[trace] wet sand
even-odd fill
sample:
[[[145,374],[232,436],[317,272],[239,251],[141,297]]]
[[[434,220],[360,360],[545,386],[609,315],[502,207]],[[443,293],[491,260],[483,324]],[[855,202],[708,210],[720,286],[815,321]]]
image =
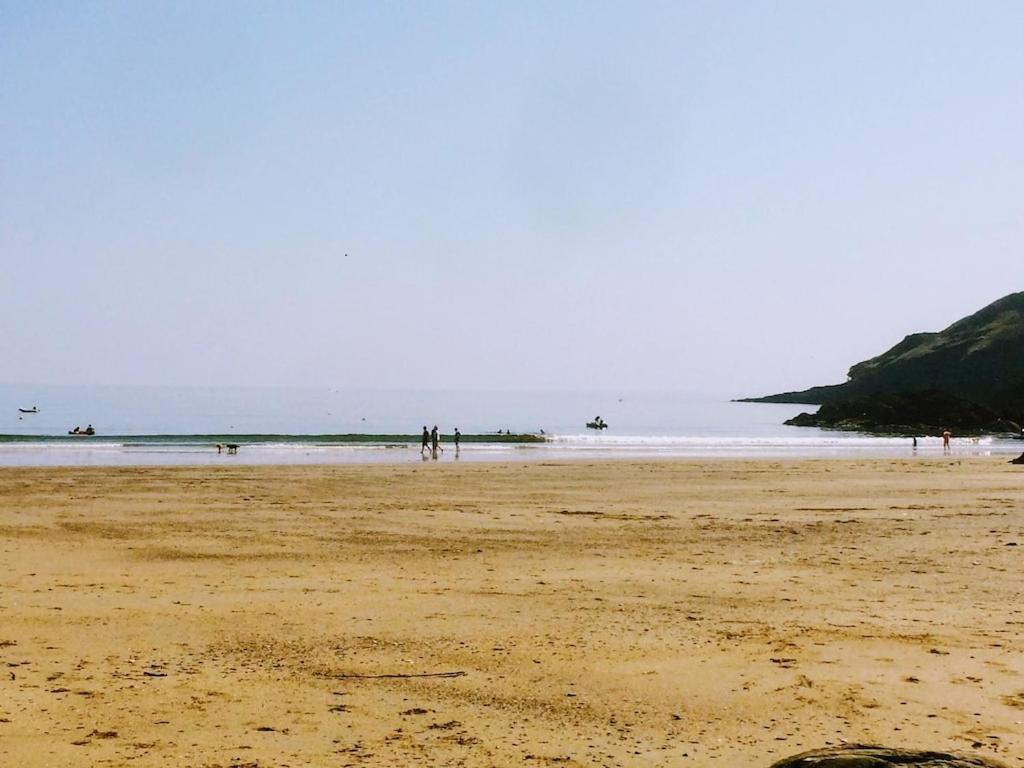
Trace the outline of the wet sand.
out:
[[[0,764],[15,766],[347,766],[766,766],[779,757],[843,740],[973,752],[1024,766],[1024,568],[1024,470],[1000,459],[717,461],[583,464],[45,469],[0,469]]]

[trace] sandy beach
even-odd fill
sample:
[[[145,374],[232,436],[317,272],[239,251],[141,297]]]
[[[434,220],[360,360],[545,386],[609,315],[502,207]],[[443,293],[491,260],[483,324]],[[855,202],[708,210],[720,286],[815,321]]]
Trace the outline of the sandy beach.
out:
[[[0,764],[12,766],[546,766],[765,766],[783,756],[845,740],[971,752],[1024,766],[1024,602],[1020,601],[1024,544],[1024,471],[999,459],[695,461],[390,466],[0,469]]]

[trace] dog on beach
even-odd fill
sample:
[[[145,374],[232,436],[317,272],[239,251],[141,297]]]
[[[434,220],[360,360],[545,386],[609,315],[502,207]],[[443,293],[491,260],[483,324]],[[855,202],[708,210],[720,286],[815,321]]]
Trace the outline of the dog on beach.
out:
[[[219,454],[226,450],[227,454],[237,454],[239,446],[238,444],[230,444],[218,443],[216,446]]]

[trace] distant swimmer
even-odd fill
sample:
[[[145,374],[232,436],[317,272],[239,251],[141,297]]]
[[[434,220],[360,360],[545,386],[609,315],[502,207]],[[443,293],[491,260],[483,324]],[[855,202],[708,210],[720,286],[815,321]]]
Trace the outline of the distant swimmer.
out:
[[[422,433],[421,444],[421,454],[427,451],[430,443],[431,435],[427,428],[424,424]]]

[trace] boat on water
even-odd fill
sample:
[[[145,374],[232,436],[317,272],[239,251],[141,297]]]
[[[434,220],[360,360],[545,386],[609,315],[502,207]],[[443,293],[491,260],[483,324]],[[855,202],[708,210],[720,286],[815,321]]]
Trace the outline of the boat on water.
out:
[[[587,422],[586,426],[588,429],[601,430],[608,428],[608,424],[598,415],[593,421]]]
[[[76,426],[73,430],[69,430],[68,433],[69,436],[91,436],[95,435],[95,430],[90,424],[86,429],[82,429]]]

